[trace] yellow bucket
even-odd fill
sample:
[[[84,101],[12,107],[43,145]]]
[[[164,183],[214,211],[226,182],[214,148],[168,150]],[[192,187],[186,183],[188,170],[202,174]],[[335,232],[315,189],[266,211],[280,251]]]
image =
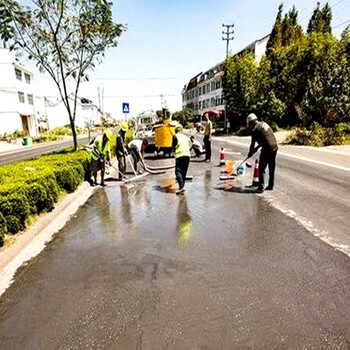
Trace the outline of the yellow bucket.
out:
[[[233,160],[226,160],[225,164],[226,166],[226,172],[230,173],[234,171],[235,167],[235,163],[237,163]]]

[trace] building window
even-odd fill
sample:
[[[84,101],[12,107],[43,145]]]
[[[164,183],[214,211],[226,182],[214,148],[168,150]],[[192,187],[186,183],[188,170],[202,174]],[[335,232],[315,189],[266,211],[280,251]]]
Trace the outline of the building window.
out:
[[[195,92],[195,97],[198,97],[198,89],[196,89]]]
[[[22,80],[22,71],[20,69],[16,68],[15,69],[16,79],[18,80]]]
[[[199,101],[199,109],[202,109],[202,101]]]
[[[212,82],[211,85],[211,91],[214,91],[215,89],[215,82]]]
[[[29,104],[34,105],[33,96],[32,94],[28,94],[27,96],[28,102]]]
[[[24,74],[25,78],[25,82],[29,84],[31,83],[31,76],[28,74],[26,73]]]
[[[221,87],[221,83],[222,82],[218,81],[216,83],[216,89],[219,89]]]
[[[199,87],[199,96],[203,95],[202,94],[202,87]]]
[[[207,93],[206,92],[206,86],[203,86],[203,94]]]
[[[25,103],[25,99],[24,94],[23,92],[18,92],[19,102],[21,103]]]
[[[211,107],[214,107],[215,105],[215,99],[213,98],[211,98]]]

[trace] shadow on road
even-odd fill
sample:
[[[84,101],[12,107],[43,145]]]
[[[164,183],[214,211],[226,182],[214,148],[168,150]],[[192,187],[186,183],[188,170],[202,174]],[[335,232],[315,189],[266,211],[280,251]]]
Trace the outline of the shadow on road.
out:
[[[229,192],[245,194],[255,194],[259,193],[256,187],[240,186],[235,186],[231,184],[224,184],[221,186],[217,186],[213,189],[219,190],[226,191],[224,192]]]

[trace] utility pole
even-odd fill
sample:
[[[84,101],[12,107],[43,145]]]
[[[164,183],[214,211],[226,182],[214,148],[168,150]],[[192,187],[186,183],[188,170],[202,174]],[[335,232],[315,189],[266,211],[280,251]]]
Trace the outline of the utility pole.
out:
[[[226,35],[226,37],[222,37],[222,40],[226,41],[226,59],[228,58],[229,50],[229,41],[233,40],[234,38],[233,33],[234,35],[234,29],[233,31],[234,25],[235,24],[229,25],[222,24],[222,27],[227,29],[225,30],[227,31],[222,31],[222,34],[225,35]],[[232,27],[232,32],[231,30]]]
[[[222,40],[226,41],[226,61],[227,61],[229,53],[229,42],[234,39],[234,24],[228,25],[222,24],[222,27],[226,29],[226,31],[222,31],[222,34],[227,36],[226,37],[222,37]],[[225,105],[224,124],[224,132],[227,133],[230,126],[229,122],[227,120],[227,105],[225,100]]]

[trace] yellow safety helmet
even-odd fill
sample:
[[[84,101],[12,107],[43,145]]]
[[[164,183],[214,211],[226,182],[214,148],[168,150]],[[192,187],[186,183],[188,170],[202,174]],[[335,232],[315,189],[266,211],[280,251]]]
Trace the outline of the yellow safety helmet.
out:
[[[104,129],[104,133],[110,142],[112,140],[113,134],[111,130],[110,129],[106,129],[105,131]]]
[[[120,126],[121,130],[126,131],[124,132],[128,131],[128,126],[127,122],[122,122]]]
[[[183,132],[183,126],[180,124],[179,124],[175,126],[175,132]]]

